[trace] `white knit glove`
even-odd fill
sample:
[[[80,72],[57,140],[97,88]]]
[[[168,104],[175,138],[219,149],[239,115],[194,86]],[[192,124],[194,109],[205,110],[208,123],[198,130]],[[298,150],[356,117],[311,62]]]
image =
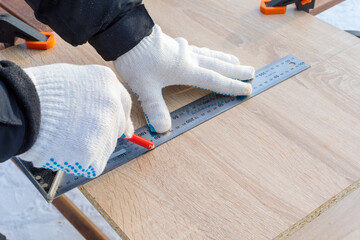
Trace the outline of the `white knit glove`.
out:
[[[134,128],[130,118],[131,98],[114,73],[110,68],[96,65],[80,66],[65,64],[56,64],[24,69],[34,83],[40,99],[41,117],[40,129],[38,137],[32,148],[19,156],[21,159],[32,162],[34,167],[55,170],[62,170],[67,173],[89,177],[96,177],[102,173],[110,156],[115,148],[118,138],[124,134],[128,137],[133,136]]]
[[[203,48],[198,48],[194,46],[189,46],[187,41],[183,38],[179,38],[173,39],[162,32],[160,27],[155,25],[151,34],[143,39],[140,43],[131,50],[118,58],[114,62],[115,68],[137,97],[141,103],[146,119],[151,131],[162,133],[171,129],[171,120],[170,115],[162,95],[162,88],[172,85],[184,85],[196,87],[213,91],[219,93],[229,95],[250,95],[252,90],[251,84],[240,81],[238,80],[251,80],[254,76],[254,68],[250,66],[243,66],[239,65],[239,61],[235,56]]]

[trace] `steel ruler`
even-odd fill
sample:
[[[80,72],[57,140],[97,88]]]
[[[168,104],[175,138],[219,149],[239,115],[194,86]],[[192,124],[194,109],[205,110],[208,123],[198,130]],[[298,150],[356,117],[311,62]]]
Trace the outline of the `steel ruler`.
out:
[[[252,81],[253,89],[251,96],[245,97],[233,97],[211,93],[185,106],[178,109],[171,113],[172,121],[172,131],[165,134],[156,134],[149,132],[148,126],[143,126],[135,131],[136,134],[154,142],[156,147],[208,120],[263,92],[275,85],[309,68],[309,65],[291,54],[256,71],[254,80]],[[14,158],[18,165],[45,198],[47,201],[51,201],[55,198],[93,179],[67,174],[61,171],[55,172],[50,170],[34,168],[31,163],[22,160],[18,158]],[[119,139],[115,151],[111,156],[103,173],[108,172],[121,165],[148,152],[149,150],[132,143],[123,139]]]

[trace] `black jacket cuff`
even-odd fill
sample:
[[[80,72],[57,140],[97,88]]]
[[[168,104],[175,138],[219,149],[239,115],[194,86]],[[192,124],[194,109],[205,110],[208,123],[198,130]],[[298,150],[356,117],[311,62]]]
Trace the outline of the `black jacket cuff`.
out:
[[[13,156],[21,154],[25,152],[31,148],[35,142],[40,130],[40,121],[41,117],[40,102],[36,89],[32,81],[28,75],[18,66],[14,63],[9,61],[0,61],[0,81],[2,81],[8,90],[8,94],[11,94],[14,98],[19,109],[24,119],[25,129],[25,133],[22,138],[18,139],[18,143],[13,143],[18,145],[21,141],[20,147],[17,151],[12,153]],[[1,139],[5,136],[0,136]],[[0,108],[0,113],[2,110]]]
[[[144,5],[139,5],[133,9],[125,15],[118,21],[114,23],[110,26],[104,31],[95,35],[89,39],[89,42],[103,58],[104,60],[109,61],[113,61],[136,46],[143,38],[151,34],[154,23],[147,11]]]
[[[21,147],[25,134],[26,125],[24,119],[23,115],[13,95],[7,88],[0,79],[0,162],[3,162],[9,159],[17,153]]]

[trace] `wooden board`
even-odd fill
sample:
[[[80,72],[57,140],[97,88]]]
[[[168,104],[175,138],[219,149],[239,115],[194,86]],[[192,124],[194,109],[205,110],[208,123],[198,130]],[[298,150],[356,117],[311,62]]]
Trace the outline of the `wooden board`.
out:
[[[313,15],[316,15],[338,4],[344,1],[345,0],[315,0],[315,5],[314,9],[309,12]]]
[[[184,36],[192,45],[205,46],[234,54],[244,63],[260,68],[290,53],[313,65],[310,69],[167,143],[139,158],[79,188],[124,239],[268,239],[277,236],[346,187],[358,179],[360,172],[359,153],[360,131],[360,115],[357,110],[360,102],[359,70],[360,43],[358,39],[326,24],[303,12],[298,12],[290,7],[285,15],[265,16],[259,13],[259,2],[246,0],[198,1],[153,0],[144,2],[154,19],[171,37]],[[21,46],[1,51],[0,58],[14,60],[23,67],[60,62],[83,64],[97,63],[105,64],[89,45],[74,48],[57,38],[58,42],[54,49],[46,51],[27,50]],[[180,107],[207,93],[206,91],[183,87],[171,87],[164,90],[167,103],[171,111]],[[138,103],[134,102],[132,117],[137,128],[144,125],[145,121]]]
[[[360,198],[360,189],[358,188],[342,200],[334,205],[320,216],[310,223],[303,228],[299,230],[289,237],[288,240],[301,240],[305,239],[310,240],[329,240],[327,239],[336,240],[356,240],[360,239],[360,204],[359,206]]]
[[[82,187],[82,191],[100,210],[118,232],[132,239],[266,239],[273,238],[301,219],[328,199],[356,180],[360,174],[359,151],[359,100],[358,69],[350,71],[344,66],[348,61],[357,62],[360,56],[355,54],[337,66],[334,62],[347,48],[349,55],[360,47],[357,39],[301,12],[294,12],[290,7],[286,15],[276,16],[264,16],[259,13],[258,1],[185,1],[179,2],[154,0],[145,2],[151,14],[167,33],[174,37],[183,36],[193,44],[230,52],[237,55],[242,62],[261,67],[289,53],[294,54],[312,65],[311,69],[228,112],[171,141],[152,152]],[[175,109],[173,98],[168,100],[171,109]],[[179,104],[182,98],[175,96],[179,99],[174,103]]]
[[[0,14],[2,14],[7,13],[5,9],[4,11],[4,9],[0,7]]]

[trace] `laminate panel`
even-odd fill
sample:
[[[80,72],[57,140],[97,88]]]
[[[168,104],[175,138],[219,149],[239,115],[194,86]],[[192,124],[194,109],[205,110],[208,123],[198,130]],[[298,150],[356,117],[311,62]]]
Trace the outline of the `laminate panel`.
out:
[[[155,20],[171,37],[184,36],[190,43],[228,52],[237,55],[243,63],[254,65],[258,68],[291,53],[311,64],[312,68],[253,99],[213,119],[106,175],[85,185],[81,189],[121,235],[134,239],[268,239],[276,236],[300,220],[327,200],[359,178],[360,166],[357,157],[359,146],[359,115],[355,109],[359,108],[359,85],[355,83],[360,74],[355,69],[351,72],[335,65],[330,61],[347,49],[360,46],[357,39],[291,7],[285,15],[267,16],[260,14],[257,1],[209,1],[205,2],[183,1],[152,1],[145,4]],[[167,100],[171,109],[175,109],[182,99],[175,97]]]
[[[310,10],[310,12],[312,15],[316,15],[338,4],[344,1],[345,0],[316,0],[315,2],[315,6],[313,10]]]
[[[297,240],[306,239],[310,240],[314,239],[319,240],[325,240],[329,239],[336,240],[356,240],[360,238],[360,224],[359,220],[360,216],[360,209],[359,205],[360,197],[360,190],[359,188],[347,195],[345,198],[328,209],[321,215],[286,239],[289,240]]]

